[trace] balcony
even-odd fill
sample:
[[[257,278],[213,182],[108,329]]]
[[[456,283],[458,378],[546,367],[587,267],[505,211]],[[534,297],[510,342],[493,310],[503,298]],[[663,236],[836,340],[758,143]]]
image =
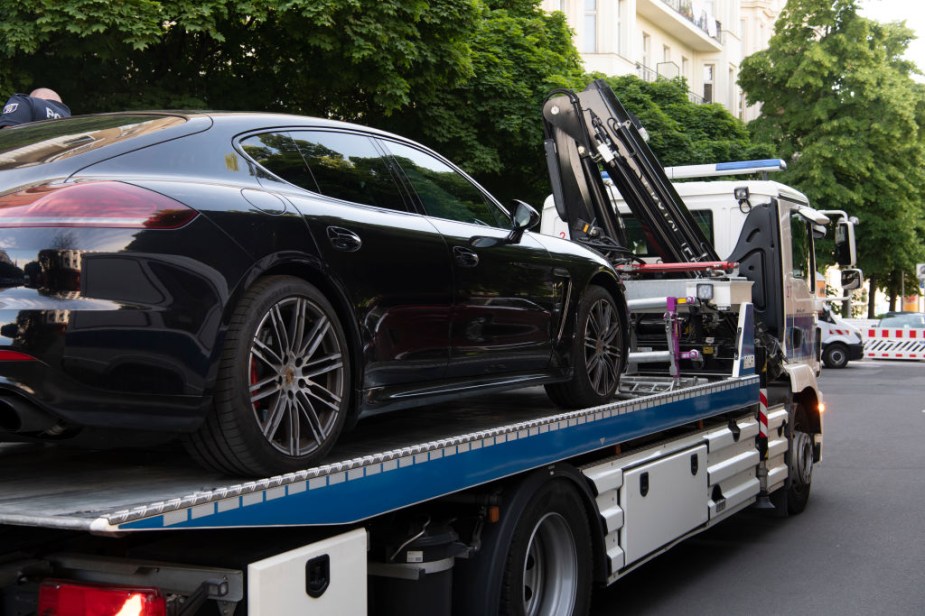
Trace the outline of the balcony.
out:
[[[681,77],[679,68],[674,62],[663,62],[658,64],[656,70],[637,62],[635,66],[636,70],[636,75],[641,79],[648,82],[653,82],[659,79],[676,79]],[[691,103],[698,104],[703,104],[707,102],[703,97],[688,90],[688,99]]]
[[[696,51],[705,52],[717,52],[722,50],[722,27],[721,22],[701,11],[699,15],[694,14],[692,0],[638,0],[637,7],[638,14],[654,24],[684,44]]]

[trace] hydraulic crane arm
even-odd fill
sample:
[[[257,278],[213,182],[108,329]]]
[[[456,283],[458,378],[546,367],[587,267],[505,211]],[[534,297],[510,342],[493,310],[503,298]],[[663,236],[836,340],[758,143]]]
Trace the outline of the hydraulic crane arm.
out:
[[[715,251],[701,231],[664,172],[663,168],[641,135],[633,119],[604,81],[596,80],[581,93],[564,90],[553,92],[543,107],[546,154],[557,212],[568,224],[573,238],[604,252],[613,260],[625,259],[631,251],[627,249],[623,222],[608,197],[600,170],[606,170],[629,208],[640,222],[650,244],[656,247],[664,263],[687,263],[720,260]]]

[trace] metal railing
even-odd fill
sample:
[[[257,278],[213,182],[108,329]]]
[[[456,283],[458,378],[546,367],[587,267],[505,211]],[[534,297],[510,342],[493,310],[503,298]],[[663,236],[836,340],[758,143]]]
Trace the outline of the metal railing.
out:
[[[673,79],[680,78],[680,71],[676,64],[672,62],[665,62],[657,64],[659,70],[655,70],[641,63],[637,62],[635,66],[637,76],[641,79],[647,82],[653,82],[659,79]],[[688,98],[690,102],[697,104],[703,104],[707,101],[703,97],[691,91],[688,91]]]
[[[693,4],[692,0],[661,0],[667,5],[709,36],[721,43],[722,29],[722,25],[720,21],[715,19],[705,11],[700,11],[699,15],[694,14]]]

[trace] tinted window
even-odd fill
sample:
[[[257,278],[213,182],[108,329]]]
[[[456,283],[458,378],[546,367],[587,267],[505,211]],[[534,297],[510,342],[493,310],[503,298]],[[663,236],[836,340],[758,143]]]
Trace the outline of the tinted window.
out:
[[[293,131],[291,135],[316,183],[321,194],[349,201],[396,210],[406,210],[405,205],[390,169],[388,160],[376,148],[372,140],[364,135],[335,132]]]
[[[291,183],[316,193],[357,203],[396,210],[406,210],[403,198],[389,168],[388,160],[375,147],[367,136],[347,133],[315,131],[289,131],[289,132],[257,134],[242,141],[241,146],[256,162],[277,176]]]
[[[186,118],[174,116],[138,115],[107,115],[78,117],[23,125],[19,127],[0,130],[0,169],[4,169],[59,160],[101,148],[114,143],[159,131],[186,123]]]
[[[318,187],[306,166],[298,147],[288,133],[266,133],[246,138],[241,143],[241,147],[257,163],[277,176],[293,184],[311,191],[318,192]]]
[[[397,143],[389,142],[388,147],[398,161],[428,215],[461,222],[480,224],[500,228],[509,228],[511,223],[505,212],[492,202],[470,181],[464,176],[436,158],[419,150]]]
[[[631,215],[622,215],[626,230],[628,243],[635,256],[642,257],[658,257],[659,253],[646,239],[642,226],[638,219]],[[714,237],[713,212],[708,210],[691,210],[690,212],[704,236],[712,246]]]

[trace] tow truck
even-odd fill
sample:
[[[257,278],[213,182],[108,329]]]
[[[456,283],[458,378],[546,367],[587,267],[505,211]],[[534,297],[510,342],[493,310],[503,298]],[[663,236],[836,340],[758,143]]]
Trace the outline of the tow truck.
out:
[[[607,86],[597,81],[586,92],[554,92],[544,107],[546,146],[557,208],[575,239],[607,254],[624,277],[631,320],[630,347],[617,398],[607,405],[564,412],[549,405],[543,392],[527,390],[373,418],[358,427],[319,466],[259,480],[237,480],[197,469],[169,446],[145,453],[77,451],[21,444],[0,447],[0,609],[4,615],[383,614],[585,614],[593,587],[610,584],[687,538],[750,506],[772,507],[782,515],[801,512],[809,498],[813,464],[822,454],[822,398],[815,381],[818,357],[808,281],[784,274],[804,262],[812,273],[813,228],[826,218],[802,202],[778,197],[752,207],[735,251],[722,262],[696,225],[632,121]],[[647,263],[631,253],[622,219],[607,198],[601,170],[614,177],[651,243],[658,248],[662,263]]]

